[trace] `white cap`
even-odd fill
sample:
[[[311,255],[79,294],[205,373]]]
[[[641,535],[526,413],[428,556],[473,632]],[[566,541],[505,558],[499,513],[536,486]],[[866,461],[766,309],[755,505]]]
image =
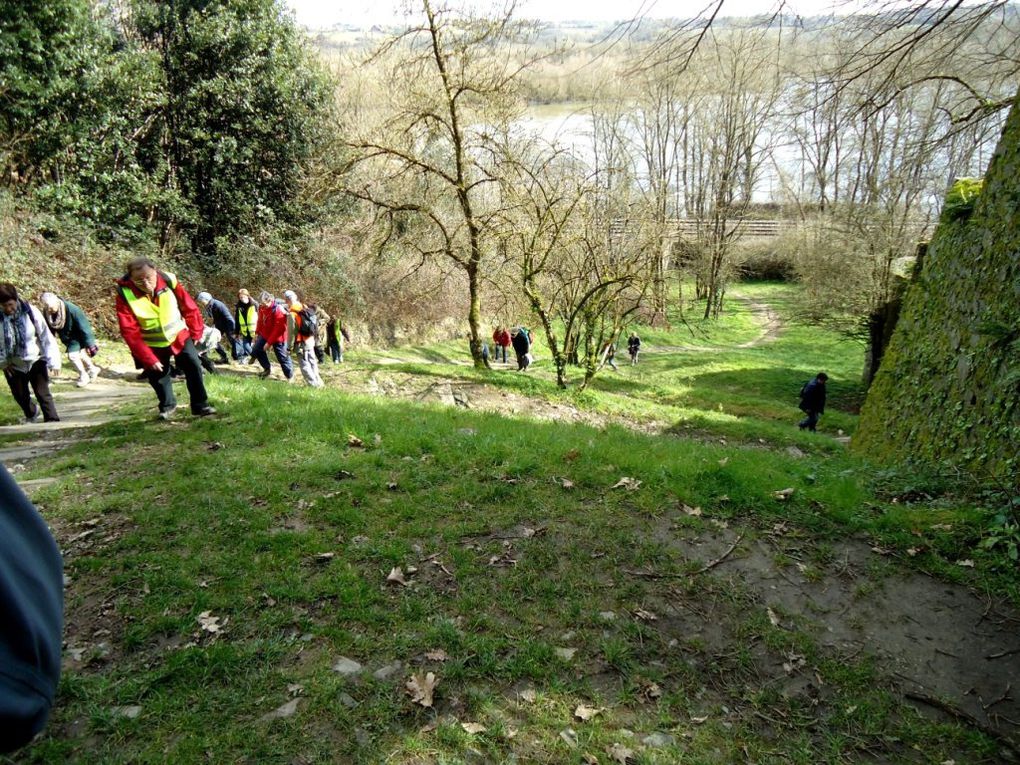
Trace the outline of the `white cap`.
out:
[[[211,294],[205,291],[198,293],[196,297],[197,301],[202,303],[211,302],[212,298]]]
[[[283,298],[293,301],[297,301],[297,295],[295,291],[291,290],[286,290],[283,294]]]

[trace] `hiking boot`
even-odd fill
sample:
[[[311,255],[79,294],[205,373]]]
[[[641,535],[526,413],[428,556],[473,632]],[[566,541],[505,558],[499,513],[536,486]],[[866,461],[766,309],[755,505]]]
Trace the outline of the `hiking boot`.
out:
[[[99,377],[101,370],[98,366],[94,366],[90,368],[88,373],[91,380],[93,381]]]
[[[161,410],[158,415],[158,419],[165,421],[171,420],[177,409],[176,405],[164,410]]]
[[[263,370],[258,375],[260,379],[266,379],[270,377],[271,375],[271,370]]]
[[[39,422],[41,416],[41,412],[37,409],[31,416],[25,416],[25,423],[30,424]]]
[[[88,374],[82,373],[76,383],[76,387],[83,388],[91,383],[93,378]]]
[[[203,417],[212,415],[216,414],[217,410],[213,407],[209,405],[206,405],[201,408],[192,412],[196,416]]]

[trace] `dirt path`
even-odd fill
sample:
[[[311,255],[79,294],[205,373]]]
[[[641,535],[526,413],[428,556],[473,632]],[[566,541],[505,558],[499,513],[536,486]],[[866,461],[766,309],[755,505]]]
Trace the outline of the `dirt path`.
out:
[[[733,347],[742,349],[753,348],[773,342],[781,335],[784,326],[780,317],[769,305],[740,295],[733,295],[732,299],[743,303],[749,310],[759,325],[759,335],[750,340],[733,346],[700,346],[686,345],[656,346],[641,350],[643,355],[649,354],[687,352],[700,353],[716,353],[732,350]]]
[[[70,381],[59,380],[51,385],[60,421],[51,423],[39,422],[0,426],[0,437],[5,445],[0,448],[0,460],[14,476],[23,489],[30,494],[36,489],[57,481],[54,477],[24,481],[19,475],[26,469],[26,462],[56,454],[72,445],[91,438],[90,429],[121,418],[117,410],[124,404],[151,393],[149,386],[142,383],[126,382],[135,375],[131,371],[116,369],[103,370],[102,376],[85,388],[76,388]],[[7,436],[16,436],[12,443]]]

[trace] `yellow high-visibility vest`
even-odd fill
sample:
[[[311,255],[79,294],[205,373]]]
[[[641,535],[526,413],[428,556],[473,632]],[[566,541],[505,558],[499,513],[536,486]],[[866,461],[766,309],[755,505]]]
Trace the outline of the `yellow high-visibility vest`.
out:
[[[238,308],[239,329],[239,333],[244,336],[254,336],[257,322],[257,309],[254,303],[250,302],[246,308]]]
[[[160,348],[171,346],[181,331],[188,328],[180,310],[174,290],[177,284],[176,276],[171,273],[162,273],[167,285],[153,296],[159,303],[154,302],[146,294],[140,297],[128,286],[122,287],[122,294],[138,321],[143,340],[149,347]]]

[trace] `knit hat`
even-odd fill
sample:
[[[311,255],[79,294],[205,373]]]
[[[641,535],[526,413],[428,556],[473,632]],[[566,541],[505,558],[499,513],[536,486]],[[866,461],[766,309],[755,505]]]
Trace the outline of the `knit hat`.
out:
[[[292,290],[286,290],[283,294],[284,299],[293,301],[297,301],[297,294]]]
[[[43,292],[40,297],[40,301],[43,305],[45,307],[50,310],[56,310],[59,305],[60,301],[57,295],[51,292]]]
[[[196,300],[201,303],[206,303],[211,302],[212,298],[211,294],[205,291],[197,293]]]

